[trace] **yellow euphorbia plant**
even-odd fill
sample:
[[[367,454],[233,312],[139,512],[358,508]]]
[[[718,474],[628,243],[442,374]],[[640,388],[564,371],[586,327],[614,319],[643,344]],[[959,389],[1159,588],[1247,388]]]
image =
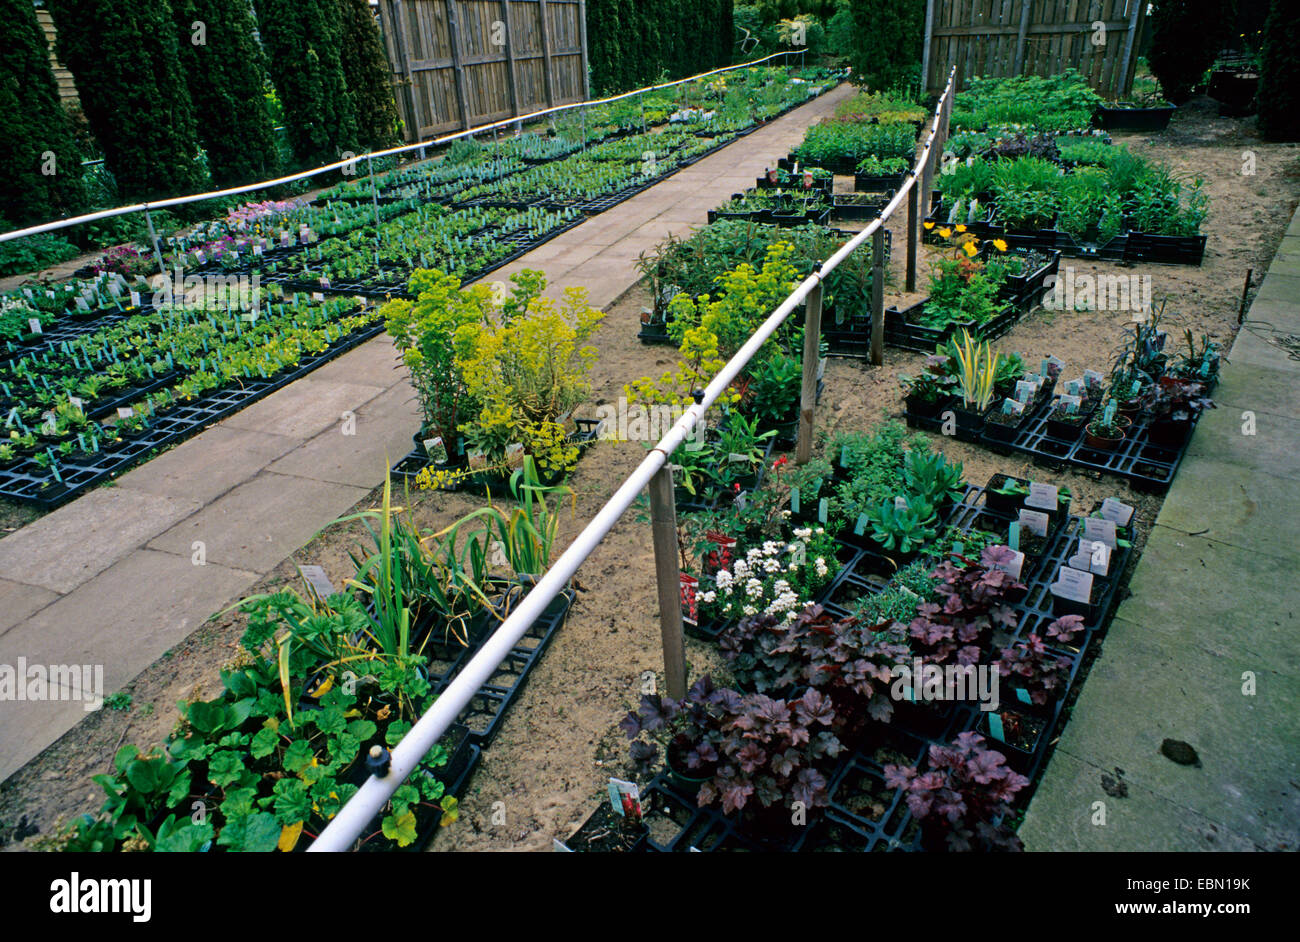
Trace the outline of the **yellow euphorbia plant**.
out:
[[[571,411],[590,396],[589,374],[598,352],[588,343],[605,314],[589,304],[586,288],[568,287],[559,300],[540,295],[547,283],[541,272],[527,270],[512,277],[514,290],[493,292],[491,313],[480,322],[458,326],[455,336],[455,356],[469,396],[480,408],[461,428],[469,448],[482,451],[490,465],[508,463],[510,445],[523,444],[523,453],[533,456],[543,474],[568,472],[577,458],[577,449],[568,442],[564,423]]]
[[[783,241],[769,245],[761,271],[746,263],[716,278],[720,291],[717,301],[705,294],[696,299],[680,293],[669,305],[669,335],[679,346],[680,360],[674,369],[665,371],[657,381],[646,376],[624,387],[630,402],[690,404],[694,390],[703,389],[771,313],[783,302],[796,285],[799,276],[791,260],[794,246]],[[801,334],[796,321],[789,320],[750,362],[749,373],[756,376],[763,363],[778,352],[801,349]],[[719,400],[727,405],[740,401],[741,394],[733,388]]]

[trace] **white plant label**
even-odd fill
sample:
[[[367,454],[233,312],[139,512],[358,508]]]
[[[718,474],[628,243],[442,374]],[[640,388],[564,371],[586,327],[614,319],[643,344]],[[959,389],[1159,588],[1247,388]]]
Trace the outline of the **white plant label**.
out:
[[[79,410],[83,408],[83,402],[80,398],[73,396],[69,396],[69,403],[75,408]]]
[[[132,289],[129,293],[131,307],[139,307],[141,304],[141,297],[139,292]]]
[[[1105,577],[1109,572],[1110,548],[1104,543],[1081,538],[1075,555],[1069,559],[1067,563],[1069,567],[1080,571],[1089,572]]]
[[[1037,508],[1051,512],[1057,511],[1058,507],[1059,494],[1058,487],[1054,485],[1030,482],[1029,487],[1030,494],[1024,500],[1025,506]]]
[[[117,410],[117,416],[121,419],[128,419],[134,416],[134,412],[132,407],[119,407]]]
[[[1117,547],[1117,535],[1115,522],[1109,519],[1088,517],[1083,520],[1083,535],[1086,539],[1103,543],[1112,550]]]
[[[1019,513],[1018,522],[1023,530],[1046,538],[1050,519],[1046,513],[1022,509]]]
[[[1015,558],[1003,563],[996,563],[993,568],[1004,572],[1011,576],[1012,579],[1019,580],[1021,575],[1025,558],[1024,553],[1019,551],[1013,551]]]
[[[322,567],[318,565],[298,566],[299,572],[319,598],[323,600],[327,599],[335,593],[335,588]]]
[[[36,318],[31,318],[29,321],[29,326],[32,333],[38,335],[43,333],[40,320]]]
[[[1091,573],[1078,570],[1068,566],[1063,566],[1058,570],[1057,581],[1050,587],[1053,594],[1059,597],[1086,604],[1090,602],[1091,596],[1093,577]]]
[[[1122,502],[1115,498],[1106,498],[1101,505],[1100,512],[1103,518],[1114,522],[1117,526],[1124,527],[1128,526],[1134,511],[1133,507]]]

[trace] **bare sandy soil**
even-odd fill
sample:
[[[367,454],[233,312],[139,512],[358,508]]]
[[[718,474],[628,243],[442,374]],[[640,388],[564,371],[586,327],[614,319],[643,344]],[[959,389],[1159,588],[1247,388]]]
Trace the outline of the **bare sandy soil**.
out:
[[[434,839],[433,850],[546,850],[554,837],[564,838],[591,813],[609,775],[628,776],[625,741],[615,724],[638,700],[644,671],[662,672],[649,528],[643,507],[626,515],[578,573],[578,603],[490,746],[463,799],[461,820]],[[1246,270],[1264,271],[1300,198],[1300,149],[1262,143],[1252,134],[1253,122],[1218,118],[1204,101],[1183,111],[1168,131],[1153,140],[1122,135],[1130,146],[1204,178],[1212,199],[1206,260],[1201,268],[1148,265],[1132,269],[1066,260],[1079,273],[1149,273],[1156,302],[1168,296],[1167,325],[1176,340],[1184,327],[1210,334],[1228,348],[1234,335]],[[219,665],[231,658],[242,627],[236,615],[212,620],[135,680],[129,708],[94,713],[0,787],[0,837],[11,848],[28,834],[50,835],[58,820],[97,810],[102,797],[89,776],[109,770],[114,751],[124,741],[146,745],[163,738],[176,722],[176,700],[217,694]],[[1131,316],[1125,312],[1040,312],[1028,316],[995,346],[1033,360],[1053,353],[1066,361],[1067,378],[1087,368],[1104,369]],[[817,415],[819,430],[860,430],[903,411],[897,375],[918,370],[921,356],[887,348],[883,367],[873,369],[857,359],[832,359],[826,372],[826,391]],[[597,338],[601,356],[593,374],[593,406],[618,398],[626,381],[663,371],[675,355],[671,348],[642,346],[635,338],[640,310],[650,299],[639,285],[614,304]],[[1069,485],[1080,511],[1104,496],[1117,496],[1137,506],[1140,550],[1161,498],[1134,492],[1122,482],[1074,473],[1052,474],[972,446],[946,441],[942,450],[964,463],[968,482],[982,484],[997,471]],[[570,483],[577,495],[576,510],[565,515],[561,543],[575,535],[644,454],[641,445],[600,443],[585,456]],[[347,550],[360,540],[357,526],[328,529],[278,568],[258,592],[293,581],[295,563],[320,563],[337,585],[351,574]],[[480,504],[463,494],[423,493],[414,498],[416,519],[429,528],[447,524]],[[692,678],[706,672],[726,678],[715,649],[688,639],[687,652]],[[886,303],[907,302],[899,293],[903,278],[902,232],[894,225],[893,280]],[[1242,175],[1245,151],[1254,154],[1254,175]],[[6,511],[0,517],[6,527],[26,522]]]

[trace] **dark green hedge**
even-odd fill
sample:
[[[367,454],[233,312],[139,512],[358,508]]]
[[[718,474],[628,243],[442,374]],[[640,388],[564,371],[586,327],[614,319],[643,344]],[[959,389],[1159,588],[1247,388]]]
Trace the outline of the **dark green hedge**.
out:
[[[30,0],[0,0],[0,34],[6,38],[0,45],[0,177],[5,183],[0,189],[0,217],[13,227],[41,223],[60,216],[75,215],[84,208],[85,196],[81,181],[81,154],[76,145],[71,122],[62,105],[49,60],[46,41]],[[53,154],[53,167],[46,164],[46,152]],[[51,169],[55,172],[46,175],[42,169]]]
[[[1274,140],[1300,140],[1300,6],[1293,0],[1273,0],[1272,9],[1265,25],[1261,76],[1258,97],[1258,122],[1261,133]]]
[[[206,153],[213,182],[220,186],[234,186],[275,176],[280,167],[273,127],[265,100],[266,65],[261,50],[253,35],[254,24],[248,0],[170,0],[179,39],[179,53],[195,114],[201,117],[197,131]],[[196,22],[204,25],[201,33],[193,28]]]
[[[342,11],[337,0],[257,0],[259,33],[268,56],[271,75],[284,111],[289,140],[295,157],[302,165],[319,165],[336,161],[343,152],[360,153],[358,126],[353,101],[349,94],[341,57]]]
[[[360,144],[368,150],[382,149],[399,143],[399,117],[392,89],[391,70],[379,31],[367,0],[337,0],[341,4],[343,69],[356,117]]]
[[[1152,72],[1159,81],[1164,95],[1171,103],[1180,104],[1188,100],[1194,87],[1213,63],[1228,34],[1229,26],[1233,21],[1231,0],[1157,0],[1149,22],[1152,44],[1148,59]]]
[[[853,26],[848,53],[856,82],[874,90],[886,90],[919,84],[924,38],[925,3],[914,0],[848,0]]]
[[[161,198],[205,190],[209,183],[197,159],[198,145],[195,117],[179,59],[177,33],[169,4],[155,0],[48,0],[56,28],[58,59],[73,73],[83,111],[116,182],[121,200]]]
[[[733,41],[732,0],[587,0],[587,37],[593,94],[616,93],[651,84],[664,72],[676,79],[731,63]]]

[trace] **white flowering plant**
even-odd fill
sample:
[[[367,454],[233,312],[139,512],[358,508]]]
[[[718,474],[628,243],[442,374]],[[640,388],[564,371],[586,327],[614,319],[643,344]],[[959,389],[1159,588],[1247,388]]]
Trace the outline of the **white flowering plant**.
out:
[[[729,567],[719,570],[714,579],[714,587],[698,596],[701,617],[732,621],[748,616],[767,615],[791,622],[817,592],[832,580],[837,570],[836,544],[822,526],[795,529],[791,540],[769,540],[750,549]]]

